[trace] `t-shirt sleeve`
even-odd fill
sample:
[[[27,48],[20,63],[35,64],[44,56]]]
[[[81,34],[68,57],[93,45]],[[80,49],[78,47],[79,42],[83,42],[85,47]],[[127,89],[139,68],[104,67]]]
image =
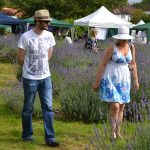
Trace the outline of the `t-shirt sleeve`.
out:
[[[51,32],[50,41],[50,48],[54,46],[55,44],[56,46],[56,44],[53,34]]]
[[[26,50],[26,39],[24,35],[22,35],[19,40],[18,44],[18,48],[20,48]]]

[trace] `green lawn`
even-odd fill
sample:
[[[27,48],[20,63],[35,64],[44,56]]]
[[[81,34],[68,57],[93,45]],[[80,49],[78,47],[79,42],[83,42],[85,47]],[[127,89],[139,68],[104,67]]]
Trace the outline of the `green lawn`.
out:
[[[33,120],[34,136],[34,137],[36,141],[35,143],[23,142],[21,138],[21,114],[19,115],[13,114],[9,112],[7,107],[6,107],[4,98],[0,95],[0,150],[46,150],[51,149],[45,145],[44,139],[44,135],[43,124],[42,120]],[[94,131],[93,125],[91,124],[85,124],[81,122],[65,122],[61,120],[55,119],[54,122],[54,126],[55,130],[56,138],[61,144],[59,148],[55,148],[55,150],[84,150],[86,144],[90,144],[90,138],[94,139],[93,136],[95,136]],[[14,82],[16,82],[15,73],[14,69],[15,67],[9,64],[0,64],[0,89],[7,87],[11,87],[7,80],[14,80]],[[129,123],[128,125],[124,125],[125,130],[127,135],[126,138],[131,138],[134,132],[135,126],[137,125]],[[103,130],[103,126],[102,124],[98,124],[97,126],[100,131],[100,136],[102,140],[104,139],[105,135]],[[121,147],[125,145],[125,138],[124,140],[120,140],[116,142],[116,144],[118,148],[116,149],[121,149]],[[109,136],[108,138],[105,142],[110,145],[112,144],[109,140]],[[58,105],[54,103],[54,107]],[[93,150],[96,148],[91,148],[91,150]],[[108,124],[106,124],[106,125],[108,129]],[[102,146],[101,149],[103,149]]]
[[[0,99],[0,121],[1,125],[0,132],[0,150],[9,150],[13,149],[18,150],[44,150],[49,149],[49,148],[45,146],[44,140],[43,137],[44,137],[43,124],[42,120],[35,120],[33,121],[34,135],[36,142],[34,143],[23,142],[20,137],[21,133],[21,117],[17,115],[14,115],[8,112],[6,107],[4,104],[2,99]],[[89,136],[93,131],[92,132],[92,127],[91,125],[87,125],[79,122],[66,122],[55,120],[54,123],[57,141],[58,139],[61,143],[59,150],[63,149],[66,150],[80,150],[84,149],[85,145],[85,144],[89,142]]]

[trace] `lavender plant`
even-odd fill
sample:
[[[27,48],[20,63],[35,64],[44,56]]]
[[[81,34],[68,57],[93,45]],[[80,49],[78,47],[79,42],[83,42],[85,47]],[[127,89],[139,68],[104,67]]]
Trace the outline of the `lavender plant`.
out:
[[[105,123],[103,123],[101,127],[96,127],[98,126],[94,124],[93,127],[93,136],[92,134],[90,138],[88,144],[86,144],[86,149],[89,150],[121,150],[119,149],[126,150],[149,150],[150,148],[150,131],[149,122],[146,123],[136,123],[134,126],[136,127],[132,128],[135,131],[131,133],[133,134],[128,136],[126,132],[128,128],[129,128],[128,123],[125,123],[123,128],[124,132],[124,138],[120,140],[119,139],[113,140],[109,140],[109,132],[110,132]],[[122,144],[119,143],[121,142]]]
[[[102,114],[105,114],[102,109],[103,105],[99,99],[98,100],[98,95],[92,92],[91,86],[96,74],[97,67],[103,55],[103,51],[100,50],[98,54],[91,53],[87,53],[84,47],[84,43],[80,42],[74,43],[73,47],[64,45],[63,41],[59,41],[54,49],[53,57],[50,61],[50,66],[52,77],[53,87],[53,91],[54,99],[59,99],[61,106],[62,110],[66,115],[70,114],[71,119],[73,114],[75,119],[81,119],[85,118],[86,121],[97,120],[99,119],[98,111],[101,109]],[[131,96],[132,100],[130,104],[126,107],[125,111],[125,115],[126,119],[133,121],[142,121],[150,116],[149,102],[150,94],[149,90],[150,88],[150,74],[149,67],[150,57],[149,45],[136,45],[136,59],[138,66],[138,71],[140,83],[140,89],[137,93],[132,89]],[[18,40],[18,37],[10,37],[5,38],[0,36],[1,49],[0,47],[0,58],[6,54],[5,47],[9,50],[6,56],[10,56],[10,60],[15,60],[16,56],[15,49],[13,55],[11,55],[11,52],[14,47],[16,48]],[[101,41],[98,45],[100,49],[104,49],[111,41]],[[20,80],[21,68],[16,75]],[[87,115],[88,113],[89,118],[83,117]],[[83,113],[81,118],[81,111]],[[106,118],[104,115],[104,121]],[[93,119],[97,117],[98,119]]]
[[[23,105],[24,98],[23,93],[22,83],[20,82],[14,83],[14,81],[8,81],[8,85],[10,85],[10,86],[1,90],[0,91],[0,95],[4,98],[4,102],[6,105],[8,109],[8,111],[9,111],[15,114],[21,114],[22,109]],[[35,100],[35,105],[33,115],[36,118],[41,118],[42,116],[41,108],[39,99],[37,96]]]
[[[1,44],[0,49],[0,62],[3,63],[1,62],[6,63],[16,63],[16,50],[18,39],[18,37],[16,36],[11,35],[7,37],[0,36],[0,46]]]
[[[145,123],[147,124],[138,124],[137,129],[134,136],[134,140],[133,142],[131,139],[130,144],[133,150],[150,150],[150,128],[149,123]]]

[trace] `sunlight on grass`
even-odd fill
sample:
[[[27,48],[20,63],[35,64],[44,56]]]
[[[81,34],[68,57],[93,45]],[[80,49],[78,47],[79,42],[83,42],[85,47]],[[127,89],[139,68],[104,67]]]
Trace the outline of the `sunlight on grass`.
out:
[[[17,70],[16,65],[10,64],[0,63],[0,80],[1,78],[0,83],[0,89],[7,87],[9,87],[16,83],[17,79],[16,78],[16,68]]]

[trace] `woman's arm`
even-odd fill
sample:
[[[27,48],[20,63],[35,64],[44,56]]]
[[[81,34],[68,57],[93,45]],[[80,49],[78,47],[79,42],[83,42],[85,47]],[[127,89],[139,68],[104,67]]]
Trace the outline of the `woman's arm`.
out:
[[[134,85],[135,89],[138,90],[139,88],[139,84],[137,70],[137,66],[135,56],[135,48],[133,44],[132,45],[132,60],[131,62],[133,69],[132,73],[133,71]]]
[[[109,48],[105,50],[105,53],[103,58],[100,64],[99,65],[98,70],[96,76],[96,78],[93,84],[93,86],[92,86],[94,91],[98,91],[97,90],[99,86],[99,83],[104,72],[106,66],[110,60],[112,56],[113,50],[113,46],[110,46]]]

